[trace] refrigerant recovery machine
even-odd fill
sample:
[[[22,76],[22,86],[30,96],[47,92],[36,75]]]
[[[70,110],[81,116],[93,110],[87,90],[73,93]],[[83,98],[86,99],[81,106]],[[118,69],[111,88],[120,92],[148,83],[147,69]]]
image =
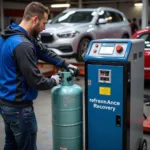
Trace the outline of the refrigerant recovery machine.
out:
[[[147,150],[147,143],[145,139],[143,139],[143,103],[144,95],[143,97],[144,89],[144,40],[140,39],[105,39],[101,40],[94,40],[90,43],[87,51],[84,57],[85,63],[85,144],[86,150]]]

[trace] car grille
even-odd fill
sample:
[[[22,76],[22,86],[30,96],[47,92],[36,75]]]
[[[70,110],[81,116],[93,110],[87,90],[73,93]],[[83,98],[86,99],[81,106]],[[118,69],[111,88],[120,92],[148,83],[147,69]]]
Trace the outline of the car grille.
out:
[[[73,51],[71,46],[61,46],[57,48],[62,52],[66,53],[67,52],[72,52]]]
[[[42,43],[49,43],[53,41],[53,35],[49,33],[41,33],[41,38],[40,38]]]

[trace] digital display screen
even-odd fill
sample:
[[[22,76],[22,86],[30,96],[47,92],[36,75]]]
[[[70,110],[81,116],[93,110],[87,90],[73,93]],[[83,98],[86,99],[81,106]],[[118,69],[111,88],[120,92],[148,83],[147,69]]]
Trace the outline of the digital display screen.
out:
[[[99,51],[99,54],[104,54],[109,55],[113,54],[114,49],[114,45],[113,47],[111,46],[102,46]]]

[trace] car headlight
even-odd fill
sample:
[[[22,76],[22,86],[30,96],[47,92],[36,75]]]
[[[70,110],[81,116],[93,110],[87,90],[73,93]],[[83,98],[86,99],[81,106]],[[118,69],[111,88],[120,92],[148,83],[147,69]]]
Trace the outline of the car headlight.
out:
[[[73,31],[69,32],[59,33],[56,35],[60,38],[72,38],[79,34],[79,32],[77,31]]]

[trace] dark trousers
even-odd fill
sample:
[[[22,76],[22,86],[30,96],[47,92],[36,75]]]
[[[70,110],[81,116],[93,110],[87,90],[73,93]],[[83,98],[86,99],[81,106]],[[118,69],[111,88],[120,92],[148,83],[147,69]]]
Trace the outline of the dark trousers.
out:
[[[37,150],[36,144],[37,132],[37,123],[34,111],[32,106],[27,107],[23,108],[17,108],[11,107],[1,104],[0,105],[0,111],[4,121],[5,129],[5,136],[6,134],[5,141],[4,150]]]

